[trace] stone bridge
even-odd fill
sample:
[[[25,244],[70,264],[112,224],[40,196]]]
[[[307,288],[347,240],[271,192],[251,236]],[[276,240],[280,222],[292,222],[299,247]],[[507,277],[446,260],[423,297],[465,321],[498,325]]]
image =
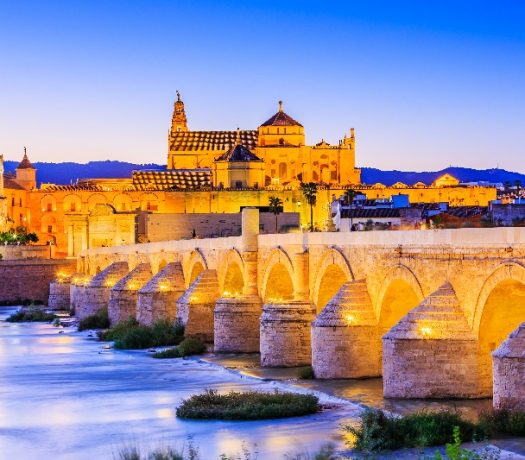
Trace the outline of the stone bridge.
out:
[[[450,397],[473,398],[493,395],[492,354],[525,319],[525,228],[509,228],[331,233],[302,233],[259,235],[258,210],[244,209],[241,237],[171,241],[87,250],[79,255],[76,275],[71,282],[71,302],[81,318],[107,305],[112,323],[134,316],[145,325],[159,319],[178,320],[185,324],[187,334],[214,343],[215,352],[260,352],[263,366],[296,366],[312,364],[317,378],[356,378],[382,376],[385,396],[407,398]],[[501,359],[498,374],[503,379],[524,378],[523,356],[518,363],[498,350],[494,359]],[[506,405],[503,389],[495,398],[496,404]],[[520,339],[518,329],[515,334],[513,351]],[[511,388],[498,381],[494,387]],[[64,292],[70,287],[62,283]]]

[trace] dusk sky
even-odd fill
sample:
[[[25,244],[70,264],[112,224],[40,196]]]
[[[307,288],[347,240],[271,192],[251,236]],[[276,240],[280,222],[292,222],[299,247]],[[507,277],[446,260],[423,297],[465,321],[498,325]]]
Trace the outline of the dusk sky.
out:
[[[191,130],[254,129],[278,110],[277,101],[283,98],[285,111],[304,125],[309,145],[324,139],[335,144],[353,125],[357,133],[357,165],[400,170],[436,170],[450,165],[483,168],[500,167],[525,173],[525,4],[521,1],[484,2],[480,1],[198,1],[0,1],[0,151],[7,160],[20,159],[26,145],[32,161],[66,161],[113,160],[166,163],[167,137],[176,89],[181,90]]]

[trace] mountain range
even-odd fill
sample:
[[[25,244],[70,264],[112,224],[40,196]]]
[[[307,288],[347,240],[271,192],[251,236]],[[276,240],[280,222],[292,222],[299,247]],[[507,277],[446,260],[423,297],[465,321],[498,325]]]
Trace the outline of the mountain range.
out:
[[[149,169],[160,170],[165,170],[167,166],[156,164],[139,164],[108,160],[106,161],[92,161],[86,164],[72,162],[54,163],[40,162],[32,163],[37,170],[38,183],[72,184],[78,179],[95,178],[129,178],[133,170]],[[391,185],[397,182],[402,182],[410,185],[419,182],[430,184],[442,174],[449,173],[463,182],[470,182],[485,181],[493,183],[502,183],[506,181],[513,183],[518,179],[525,185],[525,174],[518,173],[496,168],[483,170],[459,167],[450,167],[437,171],[420,172],[406,171],[385,171],[374,168],[362,167],[362,182],[368,184],[381,183],[387,185]],[[14,171],[19,162],[13,161],[5,161],[5,171]]]

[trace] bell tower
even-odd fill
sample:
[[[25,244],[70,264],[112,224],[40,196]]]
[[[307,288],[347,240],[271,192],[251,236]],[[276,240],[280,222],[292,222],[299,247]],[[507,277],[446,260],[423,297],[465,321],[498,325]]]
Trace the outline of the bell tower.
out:
[[[174,109],[173,113],[172,120],[171,134],[178,132],[184,132],[188,131],[187,118],[185,112],[184,104],[181,99],[178,89],[176,93],[177,95],[177,100],[174,104]]]

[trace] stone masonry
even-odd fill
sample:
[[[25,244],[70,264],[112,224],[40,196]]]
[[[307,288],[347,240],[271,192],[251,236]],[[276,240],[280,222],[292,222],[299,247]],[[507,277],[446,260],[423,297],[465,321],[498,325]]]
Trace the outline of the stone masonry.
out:
[[[185,284],[182,266],[179,261],[168,264],[160,271],[143,287],[138,291],[137,312],[137,319],[140,324],[147,325],[151,325],[160,320],[166,320],[173,322],[176,320],[177,312],[176,302],[185,291]]]
[[[95,314],[100,310],[104,308],[108,308],[111,288],[122,278],[128,273],[128,262],[115,262],[94,276],[86,285],[80,288],[81,294],[81,301],[76,302],[75,312],[78,319],[81,320],[87,317]]]
[[[493,395],[493,403],[495,409],[504,409],[525,411],[525,323],[522,323],[501,345],[493,354],[493,374],[494,378]]]
[[[365,279],[345,283],[323,310],[312,324],[312,365],[316,378],[324,379],[337,378],[357,378],[377,376],[381,375],[381,344],[379,339],[377,323],[367,288]]]
[[[244,296],[233,298],[221,298],[217,300],[214,312],[214,351],[218,353],[248,353],[259,352],[260,333],[259,326],[259,322],[262,311],[262,302],[258,296]]]
[[[478,380],[477,342],[468,325],[456,295],[450,283],[445,283],[402,319],[383,338],[383,384],[385,397],[400,398],[474,398],[482,396],[479,391]]]
[[[205,342],[212,342],[214,330],[214,314],[215,304],[219,296],[219,285],[216,270],[203,270],[185,293],[181,296],[177,302],[177,318],[185,327],[185,336],[197,338]]]
[[[315,308],[312,303],[301,301],[292,301],[287,303],[277,304],[264,304],[260,324],[260,341],[261,365],[268,367],[288,367],[309,365],[311,361],[311,323],[315,317]]]
[[[114,325],[132,318],[136,318],[137,312],[137,302],[138,292],[149,280],[152,276],[151,268],[149,263],[141,263],[119,281],[111,288],[108,306],[108,311],[110,324]]]

